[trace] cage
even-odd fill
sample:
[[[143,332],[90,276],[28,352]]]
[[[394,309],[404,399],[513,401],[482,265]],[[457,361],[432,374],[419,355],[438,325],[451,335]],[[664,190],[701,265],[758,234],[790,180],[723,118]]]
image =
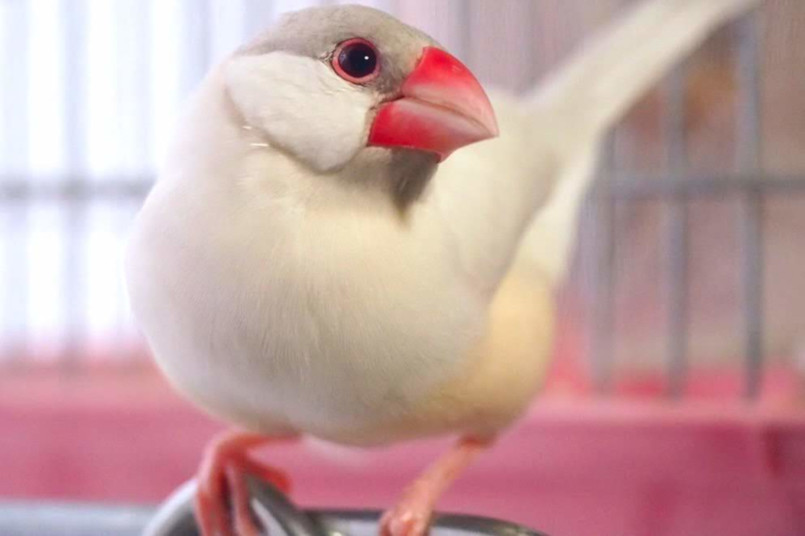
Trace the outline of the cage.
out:
[[[804,251],[800,237],[805,221],[805,4],[797,0],[766,0],[761,10],[719,31],[632,109],[612,134],[581,215],[575,260],[559,296],[560,316],[553,366],[546,389],[524,421],[445,498],[444,508],[508,519],[555,535],[616,534],[677,534],[788,535],[805,533],[805,412],[800,408],[805,337]],[[0,380],[1,518],[49,500],[136,505],[156,503],[192,474],[204,441],[220,426],[175,397],[156,373],[130,316],[120,269],[125,232],[151,185],[181,102],[213,63],[285,11],[319,3],[314,0],[6,0],[0,3]],[[377,0],[360,2],[392,13],[429,33],[455,53],[486,83],[521,92],[533,86],[588,35],[631,1],[535,0]],[[299,504],[351,508],[383,507],[443,444],[435,441],[358,454],[309,444],[278,447],[272,456],[297,479]]]

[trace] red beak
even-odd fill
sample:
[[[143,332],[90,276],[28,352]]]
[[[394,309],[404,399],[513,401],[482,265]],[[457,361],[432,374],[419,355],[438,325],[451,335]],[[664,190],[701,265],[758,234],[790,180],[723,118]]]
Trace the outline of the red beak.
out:
[[[368,144],[375,146],[406,148],[436,153],[442,161],[457,149],[469,144],[497,136],[498,130],[494,112],[487,96],[480,84],[467,67],[454,57],[443,50],[426,46],[414,70],[403,83],[400,98],[386,103],[379,108],[370,130]]]

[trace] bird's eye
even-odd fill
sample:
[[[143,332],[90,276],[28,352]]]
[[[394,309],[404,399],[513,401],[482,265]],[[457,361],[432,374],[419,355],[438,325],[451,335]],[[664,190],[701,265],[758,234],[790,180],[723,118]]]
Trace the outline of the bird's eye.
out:
[[[379,55],[375,47],[369,41],[359,38],[353,38],[339,44],[333,54],[332,65],[337,74],[346,80],[353,83],[365,83],[375,78],[379,73]]]

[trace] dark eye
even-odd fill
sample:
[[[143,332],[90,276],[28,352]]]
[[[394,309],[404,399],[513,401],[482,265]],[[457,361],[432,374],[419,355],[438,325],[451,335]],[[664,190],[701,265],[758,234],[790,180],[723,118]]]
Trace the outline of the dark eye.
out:
[[[379,72],[379,55],[376,49],[369,41],[359,38],[354,38],[343,42],[337,46],[332,61],[333,67],[337,74],[346,80],[353,83],[365,83],[375,78]]]

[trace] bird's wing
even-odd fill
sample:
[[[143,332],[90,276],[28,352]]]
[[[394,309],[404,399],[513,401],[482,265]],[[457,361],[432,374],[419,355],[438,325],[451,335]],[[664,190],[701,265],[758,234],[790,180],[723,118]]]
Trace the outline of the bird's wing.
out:
[[[680,59],[689,53],[718,26],[757,4],[759,0],[650,0],[630,9],[585,45],[526,99],[503,98],[494,100],[501,129],[501,137],[462,149],[441,165],[434,182],[433,205],[455,238],[457,254],[467,273],[484,288],[493,290],[510,267],[514,258],[535,261],[556,278],[562,275],[575,233],[576,214],[589,180],[602,135]],[[547,244],[540,238],[552,234]]]

